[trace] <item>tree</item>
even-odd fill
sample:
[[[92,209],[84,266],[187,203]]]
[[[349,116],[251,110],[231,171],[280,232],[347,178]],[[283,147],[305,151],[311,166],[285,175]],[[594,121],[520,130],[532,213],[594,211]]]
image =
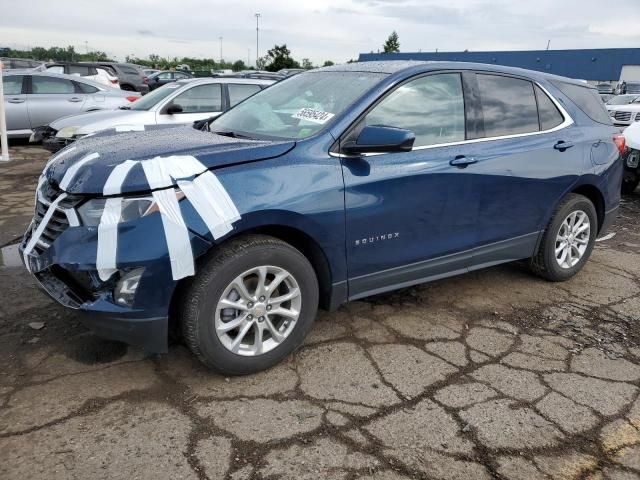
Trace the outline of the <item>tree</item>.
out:
[[[400,46],[398,34],[394,30],[389,36],[383,46],[384,53],[396,53],[400,51]]]
[[[243,61],[242,60],[238,60],[232,64],[232,70],[235,72],[241,71],[245,69],[246,67]]]
[[[323,66],[326,67],[335,65],[334,61],[328,60],[324,62]]]
[[[302,65],[301,68],[306,69],[310,69],[314,68],[314,67],[311,61],[307,58],[303,58],[301,64]]]
[[[274,48],[270,49],[264,59],[266,64],[264,68],[268,71],[275,72],[282,69],[293,68],[298,68],[300,67],[299,63],[290,56],[290,51],[284,43],[282,46],[275,45]]]

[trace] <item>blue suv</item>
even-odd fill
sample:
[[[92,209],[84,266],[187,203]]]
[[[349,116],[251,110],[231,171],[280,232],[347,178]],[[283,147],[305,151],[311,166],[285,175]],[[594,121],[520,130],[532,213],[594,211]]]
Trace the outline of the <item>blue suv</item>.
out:
[[[106,131],[84,138],[50,158],[37,187],[35,217],[21,244],[25,265],[47,292],[60,303],[85,313],[85,323],[100,335],[139,345],[152,352],[166,352],[169,332],[179,331],[187,345],[205,364],[227,374],[244,374],[270,367],[302,344],[319,307],[332,310],[347,301],[515,260],[528,259],[532,271],[549,281],[563,281],[575,275],[590,257],[596,237],[612,222],[618,208],[622,175],[620,152],[624,147],[595,89],[578,81],[525,70],[489,65],[447,62],[368,62],[324,68],[290,77],[253,96],[198,129],[187,127],[121,133]]]

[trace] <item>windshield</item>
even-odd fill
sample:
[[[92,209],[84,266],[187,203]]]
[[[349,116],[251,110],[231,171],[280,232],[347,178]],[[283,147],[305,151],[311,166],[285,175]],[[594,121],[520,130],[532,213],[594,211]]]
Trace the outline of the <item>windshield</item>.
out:
[[[145,95],[131,104],[130,107],[131,110],[142,110],[146,111],[153,107],[163,99],[175,92],[175,91],[183,85],[172,83],[161,87]]]
[[[387,74],[355,72],[330,72],[324,71],[299,74],[277,83],[250,97],[211,123],[210,130],[215,131],[227,131],[254,138],[262,137],[292,139],[306,138],[320,131],[335,116],[341,113],[352,103],[382,79]]]
[[[619,95],[614,97],[608,101],[607,102],[608,105],[622,105],[629,104],[634,102],[638,99],[640,99],[640,95]]]

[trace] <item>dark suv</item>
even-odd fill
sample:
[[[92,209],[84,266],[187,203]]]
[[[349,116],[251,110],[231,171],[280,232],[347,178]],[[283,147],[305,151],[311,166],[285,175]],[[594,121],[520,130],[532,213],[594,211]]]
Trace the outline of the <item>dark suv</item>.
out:
[[[127,63],[103,62],[97,62],[98,65],[109,67],[114,71],[119,80],[120,88],[127,91],[136,91],[145,94],[149,92],[148,78],[139,66]]]
[[[586,264],[597,237],[614,220],[620,197],[623,140],[616,133],[595,88],[578,81],[537,72],[491,65],[448,62],[369,62],[323,68],[290,77],[254,95],[209,123],[204,132],[186,126],[161,131],[101,132],[79,140],[50,159],[39,182],[35,217],[21,245],[26,266],[49,294],[64,305],[85,313],[85,322],[102,336],[140,345],[153,352],[166,352],[169,326],[180,327],[185,343],[205,363],[228,374],[243,374],[270,367],[301,345],[320,307],[333,310],[343,302],[519,259],[527,259],[533,272],[550,281],[568,280]]]

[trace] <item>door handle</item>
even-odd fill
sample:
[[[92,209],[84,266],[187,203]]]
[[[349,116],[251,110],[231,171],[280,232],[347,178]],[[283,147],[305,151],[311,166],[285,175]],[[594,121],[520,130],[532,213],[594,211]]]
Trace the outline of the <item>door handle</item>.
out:
[[[553,148],[562,152],[574,146],[575,145],[571,142],[564,141],[560,140],[555,144]]]
[[[73,103],[81,102],[82,100],[82,98],[77,97],[73,97],[68,99],[69,102],[75,102]]]
[[[15,98],[11,98],[7,100],[9,104],[10,103],[17,104],[26,102],[25,101],[25,99]]]
[[[477,163],[477,159],[476,159],[472,157],[467,157],[463,155],[459,155],[454,158],[454,159],[450,161],[450,165],[455,166],[459,168],[465,168],[469,165],[472,164]]]

